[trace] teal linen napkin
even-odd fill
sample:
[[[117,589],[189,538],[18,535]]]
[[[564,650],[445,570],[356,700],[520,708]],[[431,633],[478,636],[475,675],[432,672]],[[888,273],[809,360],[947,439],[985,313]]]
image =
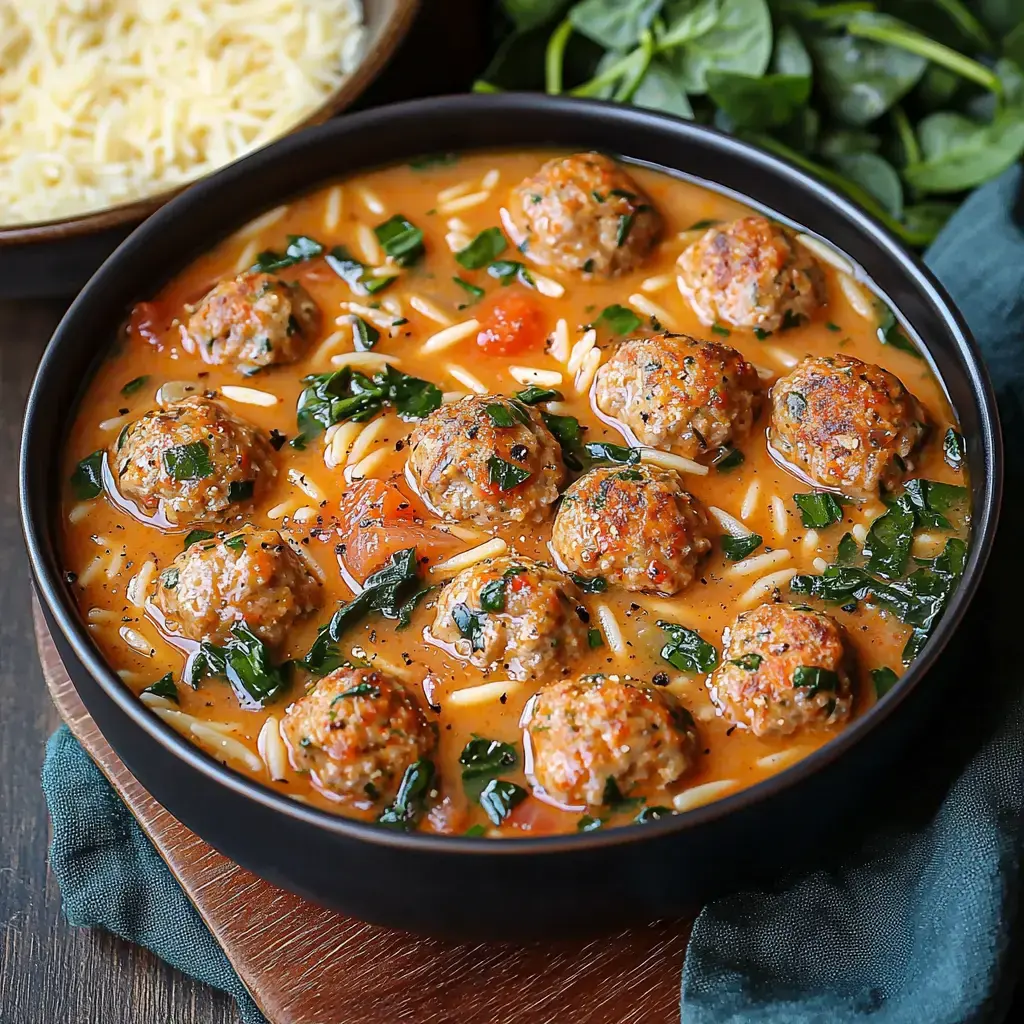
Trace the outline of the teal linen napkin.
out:
[[[1019,631],[1017,603],[999,596],[1019,593],[1012,537],[1006,523],[980,600],[987,604],[971,625],[984,632],[971,647],[986,651],[963,670],[963,700],[951,707],[940,742],[916,744],[888,790],[906,792],[906,807],[887,799],[878,814],[885,819],[840,862],[804,876],[782,881],[772,892],[747,892],[714,902],[703,910],[694,927],[683,971],[683,1024],[941,1024],[981,1024],[999,1019],[1007,1001],[1010,940],[1017,910],[1024,753],[1024,712],[1015,637]],[[54,826],[50,857],[71,925],[99,926],[150,949],[172,965],[234,996],[245,1024],[265,1022],[215,941],[136,822],[68,730],[62,726],[48,742],[42,780]],[[1000,394],[1006,436],[1020,436],[1017,397],[1024,393],[1024,237],[1010,220],[1021,173],[1017,168],[977,192],[954,218],[929,252],[929,261],[963,310],[982,346]],[[1024,461],[1011,454],[1011,490],[1024,491]]]
[[[741,892],[708,905],[697,918],[687,952],[682,981],[682,1024],[982,1024],[1004,1018],[1012,993],[1011,939],[1018,911],[1024,780],[1024,677],[1020,662],[1020,560],[1017,525],[1005,514],[995,550],[972,616],[963,628],[971,630],[970,650],[960,659],[943,659],[942,672],[954,673],[947,710],[893,771],[891,784],[869,798],[879,802],[875,828],[836,863],[779,883],[772,891]],[[1019,510],[1024,493],[1024,460],[1013,442],[1021,440],[1020,398],[1024,395],[1024,236],[1011,219],[1022,181],[1018,167],[972,195],[933,245],[926,259],[962,310],[982,348],[999,396],[1004,435],[1009,443],[1005,508]]]

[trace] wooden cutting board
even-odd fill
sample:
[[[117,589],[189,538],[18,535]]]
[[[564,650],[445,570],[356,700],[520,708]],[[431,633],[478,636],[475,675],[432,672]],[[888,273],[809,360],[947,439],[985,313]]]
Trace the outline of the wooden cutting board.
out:
[[[177,821],[142,788],[102,737],[71,684],[37,607],[35,611],[36,638],[46,682],[59,713],[120,795],[188,895],[271,1024],[674,1024],[679,1021],[679,982],[690,923],[661,923],[586,941],[543,942],[521,945],[498,943],[455,943],[389,930],[348,918],[274,887],[225,858]]]

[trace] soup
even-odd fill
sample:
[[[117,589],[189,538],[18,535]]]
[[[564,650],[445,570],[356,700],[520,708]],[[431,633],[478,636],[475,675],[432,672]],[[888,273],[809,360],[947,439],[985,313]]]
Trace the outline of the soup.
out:
[[[263,215],[204,255],[137,306],[84,394],[68,443],[63,549],[68,582],[101,653],[150,710],[214,757],[294,799],[388,827],[452,834],[510,837],[590,830],[682,812],[752,785],[809,755],[887,692],[927,639],[963,569],[969,525],[962,442],[942,387],[904,328],[833,249],[699,184],[597,155],[530,152],[434,157],[340,181]]]

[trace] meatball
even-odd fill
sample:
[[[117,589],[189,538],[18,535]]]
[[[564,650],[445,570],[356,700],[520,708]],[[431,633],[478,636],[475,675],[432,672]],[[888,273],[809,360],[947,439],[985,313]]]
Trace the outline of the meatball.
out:
[[[723,322],[739,327],[772,331],[810,317],[824,301],[824,278],[820,268],[805,247],[799,245],[785,229],[761,216],[752,216],[710,228],[681,254],[677,266],[679,287],[703,323]]]
[[[527,558],[505,557],[482,562],[459,573],[445,588],[438,601],[431,633],[434,639],[453,645],[457,652],[479,668],[501,665],[510,678],[520,680],[549,676],[569,669],[575,659],[588,649],[587,613],[578,589],[567,577],[551,567]]]
[[[319,326],[320,316],[317,305],[300,284],[287,282],[267,274],[250,271],[218,284],[195,306],[190,308],[186,343],[194,346],[206,362],[213,364],[233,363],[244,372],[250,373],[261,367],[292,363],[301,358],[309,341],[314,337]]]
[[[161,515],[172,525],[223,519],[246,506],[276,472],[270,442],[260,430],[236,417],[219,404],[196,395],[147,413],[123,429],[109,451],[109,466],[120,493],[148,515]]]
[[[309,573],[301,557],[274,531],[247,526],[220,539],[194,543],[176,557],[172,565],[157,577],[153,599],[171,629],[194,640],[227,641],[232,625],[241,620],[269,646],[280,646],[293,623],[319,606],[321,585]]]
[[[924,409],[896,376],[882,368],[845,355],[805,358],[789,375],[779,380],[771,390],[770,447],[790,466],[819,486],[836,488],[853,497],[877,497],[880,490],[895,490],[912,467],[911,458],[927,434],[929,424]]]
[[[536,410],[506,396],[473,396],[439,408],[418,425],[411,437],[408,467],[423,497],[441,514],[453,520],[489,525],[517,522],[538,522],[546,518],[566,477],[560,446]]]
[[[650,794],[676,782],[693,766],[697,753],[697,736],[692,716],[668,695],[654,689],[631,684],[614,676],[599,675],[559,681],[545,686],[527,703],[522,722],[527,753],[527,771],[533,784],[549,798],[568,807],[596,806],[626,797]]]
[[[338,799],[388,802],[394,798],[405,770],[419,759],[429,757],[437,744],[436,726],[428,722],[419,703],[401,683],[380,672],[363,668],[339,668],[319,680],[313,688],[288,708],[280,727],[295,771],[309,771],[317,787],[326,795]]]
[[[712,701],[730,724],[750,730],[755,736],[786,735],[806,726],[835,724],[848,716],[853,702],[841,627],[828,615],[808,608],[782,604],[765,604],[740,615],[725,633],[723,661],[707,682]]]
[[[707,514],[698,500],[686,492],[678,472],[643,463],[634,466],[595,468],[584,475],[566,491],[553,526],[551,546],[564,569],[586,577],[602,576],[627,590],[675,595],[691,584],[703,556],[711,549]]]
[[[691,459],[746,439],[763,405],[763,388],[755,368],[731,347],[682,335],[665,333],[627,340],[597,372],[595,396],[598,409],[624,423],[641,444],[670,449]]]
[[[554,159],[544,164],[536,174],[523,180],[511,191],[508,214],[510,235],[528,259],[538,265],[610,277],[638,268],[653,247],[661,232],[661,218],[652,203],[626,171],[611,158],[592,152]]]

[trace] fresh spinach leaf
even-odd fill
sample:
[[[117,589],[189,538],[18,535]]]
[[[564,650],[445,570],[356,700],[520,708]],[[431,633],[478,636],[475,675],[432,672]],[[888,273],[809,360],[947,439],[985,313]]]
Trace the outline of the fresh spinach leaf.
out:
[[[526,468],[504,460],[496,456],[491,456],[488,460],[489,483],[504,492],[511,490],[525,482],[531,476],[531,472]]]
[[[879,341],[883,344],[914,355],[920,358],[920,353],[915,345],[907,338],[893,312],[888,307],[881,303],[877,303],[879,314],[879,322],[876,332]]]
[[[583,445],[583,452],[590,465],[635,465],[641,462],[641,449],[628,447],[608,442],[591,442]]]
[[[103,491],[102,468],[105,451],[101,449],[90,454],[78,463],[70,478],[70,484],[75,497],[79,500],[90,500],[99,496]]]
[[[142,388],[150,379],[150,375],[141,375],[130,380],[120,389],[121,396],[128,397],[134,394]]]
[[[810,95],[811,79],[808,75],[775,74],[756,77],[741,72],[711,68],[706,73],[707,92],[720,111],[730,118],[736,128],[757,130],[785,124],[793,119],[806,103]]]
[[[507,240],[499,227],[490,227],[482,231],[471,241],[469,245],[455,254],[455,259],[462,267],[472,270],[480,269],[497,260],[507,247]]]
[[[574,573],[568,573],[569,577],[577,587],[585,593],[602,593],[608,590],[608,584],[606,579],[602,576],[587,577]]]
[[[665,0],[581,0],[569,10],[569,20],[574,29],[608,50],[625,50],[637,44],[643,32],[649,29]]]
[[[515,393],[514,397],[524,404],[531,406],[552,401],[562,401],[565,397],[559,390],[532,385]]]
[[[604,308],[599,315],[596,322],[605,324],[613,333],[623,335],[629,334],[640,328],[642,321],[633,310],[618,304],[613,304]]]
[[[505,772],[516,768],[519,760],[515,748],[507,743],[474,735],[461,752],[459,762],[462,767],[462,779],[464,791],[470,800],[479,801],[481,794],[487,785]]]
[[[808,697],[813,696],[823,690],[834,692],[838,690],[840,680],[836,672],[817,666],[798,666],[793,673],[793,685],[802,689],[806,689]]]
[[[485,294],[485,289],[471,283],[456,275],[451,279],[468,294],[470,301],[458,307],[465,308],[473,302],[479,301]]]
[[[417,227],[401,214],[396,214],[373,229],[376,237],[387,256],[400,266],[407,267],[417,262],[424,255],[423,231]]]
[[[204,640],[186,665],[186,681],[195,688],[201,680],[209,676],[226,676],[241,706],[247,709],[261,708],[280,694],[290,682],[289,663],[273,666],[267,646],[243,622],[236,622],[231,629],[231,636],[223,647]]]
[[[486,615],[482,612],[474,612],[467,604],[459,603],[452,608],[452,618],[462,638],[469,640],[473,651],[483,650],[485,646],[483,631]]]
[[[813,492],[802,494],[794,494],[794,500],[800,510],[802,523],[805,528],[823,529],[839,521],[843,518],[842,506],[835,496],[827,492]]]
[[[950,426],[944,436],[943,443],[943,449],[944,459],[950,467],[958,470],[962,469],[965,457],[965,444],[963,436],[954,428]]]
[[[180,703],[178,692],[173,673],[169,672],[154,683],[144,689],[141,693],[151,693],[164,699],[172,701],[176,704]]]
[[[183,550],[186,550],[194,544],[201,541],[212,539],[216,535],[212,532],[204,529],[196,528],[190,531],[185,537]]]
[[[421,758],[408,767],[403,775],[395,800],[377,819],[378,825],[397,830],[408,831],[413,828],[425,811],[435,773],[433,762],[428,759]]]
[[[353,257],[344,246],[336,246],[325,257],[326,264],[358,295],[370,295],[382,290],[396,279],[392,276],[378,275],[365,265]]]
[[[890,668],[882,666],[871,670],[871,674],[877,699],[883,697],[900,680],[896,673]]]
[[[527,790],[511,781],[500,779],[491,780],[480,794],[479,802],[490,820],[496,826],[500,826],[508,817],[512,810],[528,796]]]
[[[561,447],[564,463],[570,470],[579,471],[584,468],[584,455],[582,437],[582,428],[577,417],[557,415],[552,413],[542,412],[542,419]]]
[[[747,672],[754,672],[758,670],[763,660],[762,656],[753,652],[751,652],[734,659],[729,659],[728,664],[736,666]]]
[[[230,481],[228,489],[228,501],[234,503],[246,501],[252,498],[255,487],[255,480],[241,480],[239,481]]]
[[[214,474],[214,468],[210,459],[209,447],[205,441],[196,441],[164,449],[162,456],[162,462],[165,472],[174,480],[180,482],[207,478]]]
[[[722,535],[721,540],[722,550],[728,560],[739,561],[749,556],[763,544],[763,538],[754,532],[742,537],[735,537],[728,535]]]
[[[380,331],[361,317],[355,316],[353,320],[353,344],[356,351],[370,351],[380,338]]]
[[[324,254],[324,246],[316,240],[304,235],[288,235],[288,244],[284,253],[268,250],[258,253],[254,268],[265,273],[274,273],[299,263],[319,257]]]
[[[510,260],[502,260],[490,263],[487,267],[488,275],[500,281],[503,286],[507,286],[517,280],[528,287],[535,287],[535,282],[529,270],[524,263]]]
[[[661,649],[660,653],[662,658],[681,671],[689,673],[703,673],[712,671],[718,663],[718,653],[715,647],[702,639],[698,633],[680,625],[663,620],[658,620],[656,625],[668,634],[669,639]]]
[[[717,450],[713,456],[711,462],[717,472],[726,473],[736,468],[744,463],[745,457],[741,449],[724,447]]]

